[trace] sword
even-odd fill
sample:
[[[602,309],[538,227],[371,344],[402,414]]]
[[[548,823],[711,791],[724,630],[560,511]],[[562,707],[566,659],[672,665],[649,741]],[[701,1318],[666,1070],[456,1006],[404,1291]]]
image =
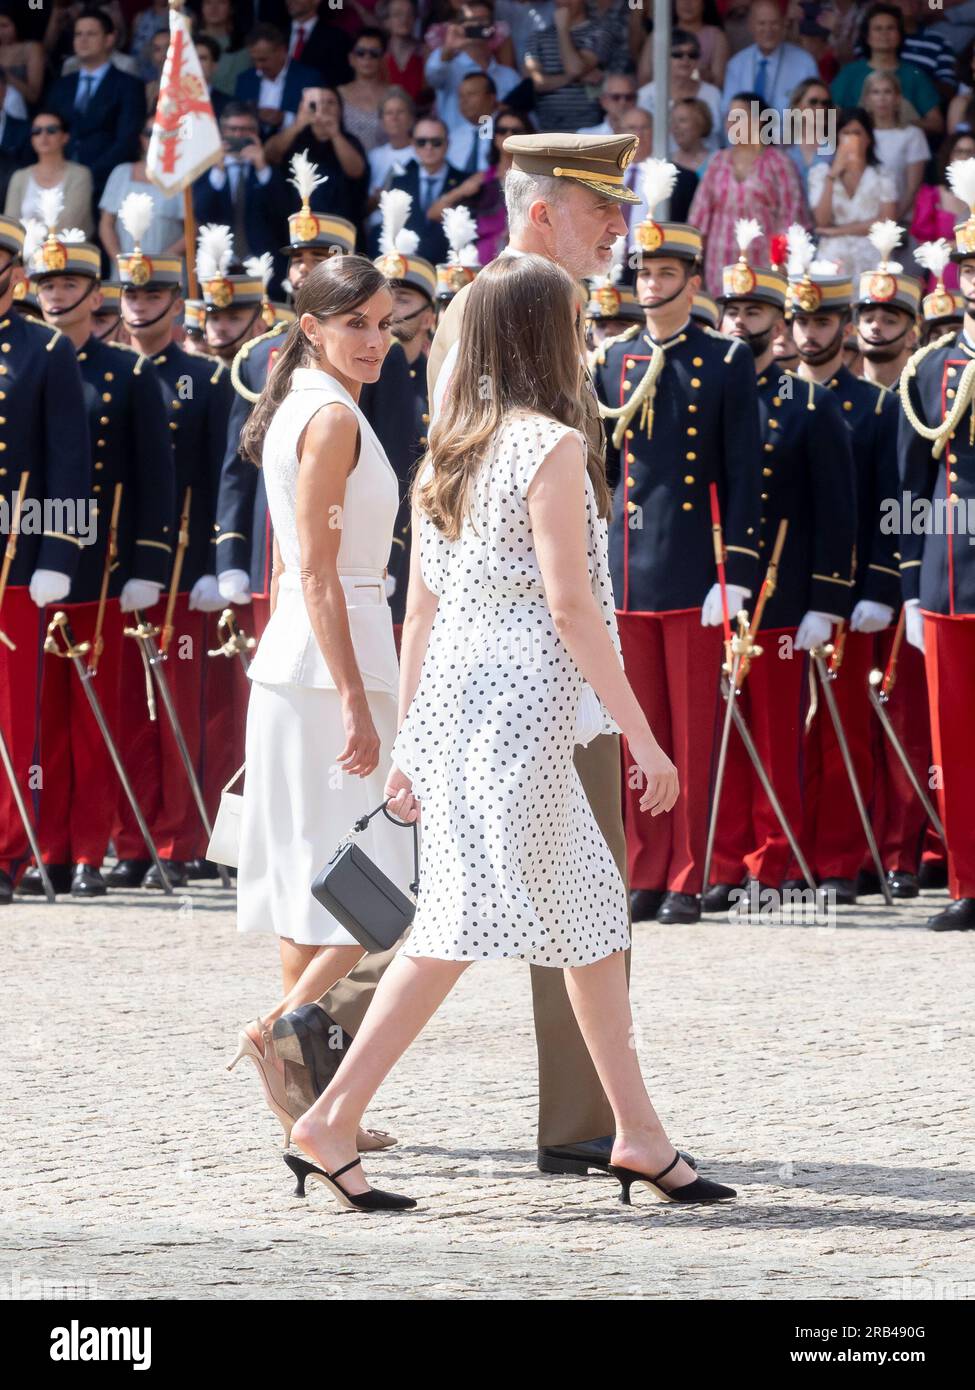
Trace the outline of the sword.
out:
[[[726,709],[723,724],[707,838],[702,880],[702,892],[707,892],[710,879],[710,871],[724,779],[731,726],[739,691],[738,679],[741,662],[749,644],[748,615],[743,611],[737,615],[738,633],[729,643],[730,661],[726,660],[723,670],[728,677],[727,684],[722,680],[722,689],[726,699]],[[730,634],[730,623],[727,617],[726,594],[722,589],[722,598],[725,605],[725,619]]]
[[[3,732],[0,728],[0,756],[31,851],[41,879],[47,901],[54,903],[56,898],[51,881],[41,855],[39,844],[17,779],[8,747]],[[29,470],[24,470],[21,474],[16,494],[10,529],[0,572],[0,611],[3,603],[11,569],[15,558],[20,530],[20,517],[23,498],[28,486]],[[16,651],[16,644],[0,628],[0,640],[12,651]]]
[[[883,674],[878,670],[873,670],[868,677],[869,685],[868,694],[877,716],[915,791],[935,832],[943,842],[947,844],[944,828],[930,799],[925,792],[892,724],[885,707],[889,697],[882,690]]]
[[[67,614],[59,609],[48,626],[44,647],[45,652],[72,661],[114,766],[147,848],[154,863],[165,891],[171,895],[173,891],[113,739],[93,684],[93,672],[84,659],[91,651],[91,642],[76,643]]]
[[[186,487],[179,526],[177,545],[166,608],[165,617],[160,636],[160,652],[164,657],[167,653],[173,633],[173,615],[185,553],[189,543],[189,520],[192,488]]]
[[[245,672],[250,668],[250,654],[256,646],[256,639],[246,635],[238,625],[233,609],[229,607],[222,612],[217,624],[217,632],[220,637],[227,633],[221,645],[207,653],[210,657],[222,656],[232,659],[238,657]]]
[[[169,686],[163,668],[169,656],[157,646],[156,639],[159,629],[145,620],[142,614],[136,611],[134,615],[137,626],[130,632],[141,644],[153,676],[175,740],[201,821],[208,837],[212,837],[213,830],[185,736],[182,730]],[[226,866],[218,865],[222,886],[226,888],[233,887]]]
[[[826,661],[832,654],[831,644],[811,649],[810,653],[825,699],[870,853],[886,904],[893,908],[894,902],[884,872],[880,856],[856,773],[832,687],[835,674],[831,676],[827,670]]]

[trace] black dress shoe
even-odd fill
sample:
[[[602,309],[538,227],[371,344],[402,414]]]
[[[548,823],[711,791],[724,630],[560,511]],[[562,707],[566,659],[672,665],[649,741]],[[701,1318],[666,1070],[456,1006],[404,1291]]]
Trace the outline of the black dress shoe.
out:
[[[939,889],[947,887],[948,877],[946,863],[936,860],[922,861],[918,876],[919,886],[923,889]]]
[[[69,864],[46,864],[45,867],[55,893],[69,893],[72,883],[72,868]],[[36,896],[44,896],[45,892],[39,869],[35,864],[26,869],[17,885],[17,892],[25,895]]]
[[[216,864],[204,858],[196,858],[185,863],[187,878],[191,880],[213,880],[219,878],[219,871]]]
[[[948,907],[930,919],[927,924],[930,930],[938,932],[971,930],[975,929],[975,898],[961,898],[951,902]]]
[[[353,1039],[326,1012],[319,1003],[303,1005],[278,1019],[273,1026],[272,1037],[276,1055],[285,1062],[287,1096],[307,1108],[326,1090]]]
[[[172,888],[181,888],[187,886],[188,880],[185,866],[181,861],[169,860],[162,860],[166,875]],[[142,879],[141,886],[148,889],[163,890],[163,884],[156,866],[154,862],[148,869]]]
[[[701,903],[698,895],[668,891],[656,915],[657,922],[665,924],[692,924],[700,921],[701,913]]]
[[[858,873],[855,885],[855,892],[857,897],[864,896],[878,895],[882,893],[881,883],[875,871],[862,868]]]
[[[98,868],[86,863],[78,863],[74,867],[70,888],[71,896],[81,898],[91,898],[105,895],[108,891],[105,883]]]
[[[732,895],[740,893],[742,884],[716,883],[710,886],[701,898],[701,911],[705,913],[717,913],[727,911],[733,904]]]
[[[890,870],[887,875],[887,881],[892,897],[896,899],[912,899],[918,897],[920,892],[920,886],[916,875],[907,871],[897,870]]]
[[[630,892],[631,915],[633,923],[653,920],[664,898],[664,893],[658,890],[638,889]]]
[[[591,1168],[603,1172],[609,1171],[614,1136],[610,1135],[566,1145],[539,1147],[537,1163],[539,1170],[549,1174],[586,1176]],[[696,1170],[698,1160],[685,1153],[681,1153],[681,1157],[692,1168]]]
[[[824,898],[829,892],[837,905],[854,905],[857,900],[857,886],[853,879],[839,878],[825,878],[819,884],[818,891]]]
[[[809,886],[804,878],[790,878],[782,881],[781,890],[783,895],[787,892],[793,893],[809,891]]]
[[[12,903],[14,887],[12,878],[6,871],[0,870],[0,905],[7,905]]]
[[[147,870],[151,866],[152,860],[134,859],[119,859],[104,877],[108,887],[120,889],[129,888],[135,888],[140,886]]]

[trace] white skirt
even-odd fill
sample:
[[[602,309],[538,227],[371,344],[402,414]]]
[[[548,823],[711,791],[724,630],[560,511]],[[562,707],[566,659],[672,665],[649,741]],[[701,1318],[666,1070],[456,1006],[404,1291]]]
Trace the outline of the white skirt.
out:
[[[368,690],[367,700],[381,743],[379,764],[367,778],[346,774],[334,761],[345,745],[340,697],[335,689],[269,685],[252,680],[246,727],[246,768],[237,881],[237,923],[239,932],[270,932],[304,945],[356,945],[355,940],[311,894],[310,885],[359,816],[382,803],[396,725],[397,701],[392,695]],[[408,895],[413,873],[413,834],[379,814],[354,838],[362,850]]]

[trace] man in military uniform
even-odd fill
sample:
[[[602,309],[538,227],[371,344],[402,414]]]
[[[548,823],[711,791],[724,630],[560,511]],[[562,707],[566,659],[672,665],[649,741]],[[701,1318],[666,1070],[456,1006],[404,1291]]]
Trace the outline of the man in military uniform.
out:
[[[644,321],[643,310],[633,290],[623,285],[612,283],[607,277],[600,281],[594,281],[590,287],[590,296],[585,315],[586,341],[591,354],[590,366],[594,365],[591,358],[607,340],[618,335],[634,324],[642,325]]]
[[[25,280],[21,262],[25,229],[14,219],[0,217],[0,497],[8,546],[23,471],[29,473],[22,500],[22,522],[30,510],[41,509],[42,525],[22,524],[0,609],[0,628],[14,645],[0,644],[0,725],[24,800],[30,808],[29,770],[33,761],[39,688],[39,650],[44,636],[43,615],[46,605],[66,598],[80,562],[90,519],[91,461],[81,377],[71,342],[58,329],[34,322],[13,312],[15,289]],[[14,874],[28,852],[28,842],[7,777],[0,770],[0,905],[11,902]]]
[[[186,491],[190,488],[189,541],[183,557],[173,616],[173,634],[165,672],[181,727],[200,776],[205,762],[202,711],[207,645],[206,614],[224,609],[215,574],[214,517],[232,393],[225,364],[185,352],[176,342],[176,322],[183,308],[181,289],[184,271],[182,259],[143,255],[137,238],[133,251],[118,256],[123,321],[133,347],[153,363],[162,391],[175,465],[177,507],[181,512]],[[136,641],[127,642],[122,667],[123,707],[131,713],[122,742],[123,756],[171,885],[180,887],[191,877],[216,875],[205,867],[206,836],[169,722],[163,715],[151,722],[145,715],[144,668]],[[120,797],[115,842],[119,861],[108,876],[108,886],[161,888],[155,865],[147,862],[144,843],[127,799]],[[119,211],[127,227],[128,198]]]
[[[414,466],[425,451],[430,418],[426,374],[426,354],[435,322],[434,296],[438,273],[427,260],[393,251],[379,257],[374,264],[391,283],[394,316],[391,329],[394,338],[377,381],[363,386],[358,403],[383,445],[400,483],[400,505],[395,524],[386,583],[398,649],[405,608],[410,562],[410,507],[408,493]]]
[[[921,282],[902,274],[898,263],[889,276],[884,274],[892,250],[893,233],[886,235],[887,224],[881,223],[872,228],[871,239],[882,257],[876,270],[861,275],[854,307],[854,319],[857,346],[861,361],[861,375],[867,380],[891,389],[897,385],[901,372],[917,343],[917,328],[921,294]],[[901,234],[896,227],[898,241]]]
[[[578,281],[607,270],[613,242],[626,231],[620,203],[640,201],[624,185],[624,172],[637,146],[636,137],[552,134],[508,137],[504,149],[514,157],[504,186],[509,215],[509,251],[541,254],[563,266]],[[593,1068],[569,1002],[561,972],[532,967],[531,974],[539,1066],[538,1165],[545,1173],[584,1173],[590,1168],[606,1170],[612,1145],[612,1113]],[[368,956],[318,1001],[301,1006],[275,1022],[273,1033],[277,1054],[284,1058],[289,1097],[297,1113],[313,1102],[341,1060],[344,1046],[358,1029],[382,973],[396,950]],[[597,822],[626,881],[626,848],[622,824],[619,737],[607,734],[575,749],[575,764]],[[466,287],[456,294],[440,322],[428,359],[428,384],[431,402],[438,402],[447,393],[467,297]],[[586,407],[585,434],[595,457],[602,457],[606,441],[588,373],[583,398]],[[584,345],[580,331],[580,359],[584,362]],[[580,284],[580,311],[586,301]]]
[[[763,580],[782,520],[788,525],[774,590],[765,606],[757,636],[763,653],[752,661],[739,696],[756,748],[791,827],[798,833],[802,823],[802,736],[807,667],[802,655],[817,617],[836,623],[848,617],[851,603],[856,499],[854,466],[849,438],[835,394],[778,366],[773,353],[774,340],[783,331],[787,284],[783,272],[750,265],[745,246],[738,263],[724,268],[721,331],[749,346],[756,370],[761,426],[761,515],[759,531],[760,570]],[[712,886],[704,896],[705,911],[725,911],[745,874],[763,887],[780,890],[792,857],[788,841],[736,732],[729,741],[711,869]]]
[[[120,673],[123,614],[156,605],[170,566],[177,533],[172,454],[159,381],[151,364],[127,347],[99,341],[93,331],[99,292],[101,253],[93,244],[65,240],[53,226],[29,265],[47,321],[73,343],[84,384],[97,520],[97,538],[84,549],[65,604],[77,642],[92,641],[96,635],[115,486],[122,483],[116,563],[112,570],[100,636],[103,643],[94,684],[110,728],[117,733],[120,725]],[[73,664],[52,654],[44,657],[41,699],[40,749],[45,781],[40,796],[38,840],[55,889],[87,898],[107,891],[100,871],[114,823],[116,774]],[[25,873],[20,889],[36,894],[44,890],[36,866]]]
[[[615,490],[609,554],[626,672],[659,742],[680,770],[682,796],[667,819],[651,822],[639,812],[640,780],[626,774],[625,819],[634,918],[679,924],[699,921],[713,741],[719,711],[722,605],[713,549],[709,484],[717,482],[723,524],[730,613],[736,613],[757,588],[761,510],[759,416],[752,355],[741,341],[728,339],[690,320],[690,303],[700,283],[701,237],[697,229],[681,223],[658,223],[650,216],[633,233],[640,257],[636,289],[646,317],[642,333],[637,326],[603,349],[595,378],[611,442],[608,471]]]
[[[186,298],[183,302],[183,337],[182,346],[185,351],[193,355],[209,356],[205,336],[206,309],[202,299]]]
[[[975,552],[971,544],[975,494],[975,417],[972,406],[975,351],[975,207],[967,220],[955,227],[955,247],[951,258],[957,265],[965,312],[961,333],[942,337],[916,353],[906,367],[899,392],[903,411],[899,424],[898,453],[901,489],[901,570],[908,642],[925,653],[934,766],[940,771],[939,808],[947,839],[949,906],[928,920],[930,929],[938,931],[975,929],[975,729],[971,716],[971,693],[975,686]],[[975,176],[975,160],[966,160],[969,176]]]
[[[843,338],[850,319],[854,288],[848,277],[809,271],[814,249],[809,241],[790,261],[790,291],[793,310],[792,333],[800,359],[799,376],[827,387],[836,397],[851,435],[856,472],[857,539],[852,611],[848,630],[835,636],[837,650],[830,662],[837,673],[833,688],[861,793],[868,803],[873,789],[874,716],[868,697],[868,676],[875,662],[876,634],[890,627],[900,603],[896,537],[886,533],[881,524],[883,500],[896,496],[896,400],[886,389],[854,375],[843,363]],[[865,850],[864,834],[832,722],[821,700],[806,742],[803,845],[817,881],[839,904],[856,902],[856,881]],[[832,633],[828,615],[823,615],[810,635],[813,648],[827,643]],[[884,267],[872,272],[878,292],[887,293],[889,279],[897,286],[900,276]]]
[[[127,338],[121,321],[121,285],[117,282],[101,282],[101,300],[94,315],[94,334],[101,341],[125,342]]]

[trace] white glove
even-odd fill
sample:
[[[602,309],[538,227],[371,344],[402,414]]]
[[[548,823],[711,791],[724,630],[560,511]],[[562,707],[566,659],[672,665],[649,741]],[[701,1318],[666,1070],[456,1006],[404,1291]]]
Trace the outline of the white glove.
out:
[[[396,577],[393,575],[387,575],[385,579],[385,592],[387,599],[391,598],[394,594],[396,589]]]
[[[162,586],[156,582],[133,578],[125,582],[120,595],[119,602],[121,612],[131,612],[150,608],[158,601]]]
[[[809,611],[804,616],[798,628],[794,644],[795,650],[809,650],[827,643],[830,637],[832,628],[832,620],[830,615],[815,611]]]
[[[720,584],[716,582],[709,591],[702,606],[701,619],[702,626],[718,626],[722,624],[724,615]],[[726,585],[729,618],[733,627],[738,611],[743,607],[751,591],[736,585]]]
[[[238,569],[231,569],[220,573],[217,577],[217,582],[220,595],[225,602],[240,605],[246,605],[250,603],[252,597],[248,572]]]
[[[878,632],[890,626],[893,620],[893,609],[888,605],[869,600],[860,600],[854,607],[849,626],[851,631],[862,632],[868,634]]]
[[[225,601],[220,593],[217,578],[213,575],[203,575],[195,582],[190,594],[188,606],[190,610],[196,610],[204,612],[213,612],[222,610],[225,606]]]
[[[924,620],[919,600],[915,599],[905,602],[905,633],[908,643],[923,653],[925,652],[924,625]]]
[[[51,604],[64,600],[70,591],[71,581],[69,577],[60,572],[43,569],[36,569],[31,577],[29,584],[30,597],[37,607],[42,609]]]

